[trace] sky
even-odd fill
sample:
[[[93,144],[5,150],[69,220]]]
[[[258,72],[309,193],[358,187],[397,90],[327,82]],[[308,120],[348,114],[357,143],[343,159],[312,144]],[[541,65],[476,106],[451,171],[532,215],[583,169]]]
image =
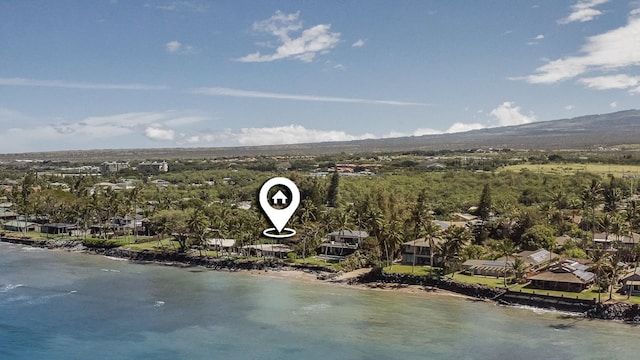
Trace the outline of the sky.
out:
[[[333,141],[448,133],[640,108],[640,0],[481,0],[369,0],[278,1],[122,0],[0,0],[0,153],[123,148],[219,147]]]

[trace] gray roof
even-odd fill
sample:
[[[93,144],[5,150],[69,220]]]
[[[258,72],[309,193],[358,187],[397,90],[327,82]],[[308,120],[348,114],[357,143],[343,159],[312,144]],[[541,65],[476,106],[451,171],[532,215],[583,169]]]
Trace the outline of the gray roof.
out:
[[[328,234],[330,236],[337,236],[345,238],[365,238],[369,236],[369,234],[365,231],[339,230],[341,231],[335,231]]]

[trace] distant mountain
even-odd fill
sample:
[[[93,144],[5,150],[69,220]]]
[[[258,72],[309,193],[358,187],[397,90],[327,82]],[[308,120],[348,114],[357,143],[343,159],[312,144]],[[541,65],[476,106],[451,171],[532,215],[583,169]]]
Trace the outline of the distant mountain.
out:
[[[640,143],[640,110],[628,110],[606,114],[585,116],[568,119],[535,122],[523,125],[482,129],[461,133],[352,141],[286,145],[214,148],[117,149],[109,150],[65,151],[0,155],[0,161],[8,161],[20,159],[87,161],[148,159],[205,158],[263,155],[313,155],[346,152],[350,153],[388,151],[429,150],[449,150],[485,148],[536,149],[587,149],[597,147]]]

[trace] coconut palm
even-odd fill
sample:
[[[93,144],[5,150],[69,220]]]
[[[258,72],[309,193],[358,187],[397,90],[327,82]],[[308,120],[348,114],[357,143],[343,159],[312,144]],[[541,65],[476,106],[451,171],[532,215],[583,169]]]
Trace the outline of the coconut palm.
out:
[[[598,302],[600,302],[600,294],[603,289],[603,280],[605,280],[607,272],[609,272],[611,268],[610,254],[604,250],[599,248],[595,248],[590,253],[590,258],[592,262],[589,271],[595,273],[597,282],[599,287],[598,296]]]
[[[507,278],[509,258],[516,250],[514,243],[509,239],[504,239],[497,243],[497,249],[501,255],[505,257],[504,278],[504,286],[507,287]]]

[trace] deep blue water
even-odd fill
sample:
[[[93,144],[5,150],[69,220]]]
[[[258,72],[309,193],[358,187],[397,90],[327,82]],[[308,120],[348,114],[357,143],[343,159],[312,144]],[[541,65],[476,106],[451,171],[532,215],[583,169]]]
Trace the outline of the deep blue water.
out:
[[[98,256],[37,249],[0,243],[0,359],[579,359],[636,359],[640,357],[640,328],[619,323],[587,320],[556,313],[504,307],[452,297],[429,295],[415,295],[351,289],[327,284],[311,284],[236,273],[217,272],[198,268],[180,268],[157,265],[142,265]]]

